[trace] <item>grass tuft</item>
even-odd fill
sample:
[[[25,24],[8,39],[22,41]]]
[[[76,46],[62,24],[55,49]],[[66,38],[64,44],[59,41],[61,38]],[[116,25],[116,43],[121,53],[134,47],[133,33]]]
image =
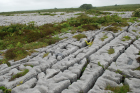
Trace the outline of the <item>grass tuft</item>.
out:
[[[113,87],[109,85],[104,89],[106,90],[110,90],[114,92],[112,93],[126,93],[130,91],[129,86],[128,85],[124,85],[120,87],[119,86],[117,87]]]
[[[79,41],[81,38],[86,38],[88,37],[84,34],[79,34],[72,37],[75,38]]]
[[[101,41],[103,41],[107,38],[109,37],[106,35],[104,35],[101,39],[100,37]]]
[[[49,53],[45,53],[43,56],[43,58],[48,56]]]
[[[111,48],[108,50],[108,54],[112,54],[116,52],[115,51],[113,48]]]
[[[104,30],[115,32],[113,33],[117,33],[120,29],[120,31],[123,30],[119,27],[113,26],[115,27],[109,27]]]
[[[129,36],[124,36],[122,39],[122,41],[127,41],[131,39],[131,37]]]
[[[15,79],[23,76],[27,74],[29,71],[30,70],[26,69],[22,72],[18,73],[15,75],[13,75],[9,81],[11,81],[15,80]]]

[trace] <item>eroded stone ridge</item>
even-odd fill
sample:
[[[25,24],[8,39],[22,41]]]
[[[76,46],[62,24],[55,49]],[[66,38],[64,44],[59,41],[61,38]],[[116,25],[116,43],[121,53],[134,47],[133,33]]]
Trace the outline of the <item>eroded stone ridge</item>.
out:
[[[109,85],[113,87],[120,87],[124,84],[128,85],[130,89],[130,92],[135,93],[140,93],[140,71],[135,68],[139,68],[139,64],[136,59],[140,57],[139,53],[140,49],[140,39],[135,38],[137,35],[140,36],[139,31],[139,27],[136,22],[129,27],[130,28],[126,27],[122,28],[123,30],[116,33],[109,31],[105,31],[104,28],[95,31],[91,31],[81,32],[89,38],[83,38],[79,41],[72,37],[80,33],[71,34],[69,33],[59,36],[63,38],[68,36],[68,38],[46,47],[35,50],[39,51],[21,60],[15,62],[10,60],[11,67],[9,67],[5,64],[0,65],[0,86],[3,86],[9,89],[12,89],[11,93],[107,93],[111,93],[111,90],[106,90],[106,87]],[[25,75],[15,79],[13,81],[9,81],[12,76],[18,73],[24,71],[22,70],[27,69],[30,71]],[[93,40],[93,44],[90,47],[86,44],[85,40],[89,42]],[[100,40],[104,35],[108,36],[104,40]],[[45,57],[42,56],[46,53],[50,53]],[[124,39],[129,36],[129,39]],[[135,28],[136,32],[133,31]],[[29,66],[32,65],[33,67]]]

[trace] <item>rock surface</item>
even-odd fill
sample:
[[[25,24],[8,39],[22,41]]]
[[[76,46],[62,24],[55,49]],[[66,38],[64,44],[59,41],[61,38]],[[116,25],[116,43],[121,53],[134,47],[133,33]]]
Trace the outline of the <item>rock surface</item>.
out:
[[[72,37],[79,33],[72,34],[68,33],[59,36],[63,38],[68,36],[68,38],[46,47],[42,48],[36,49],[37,52],[21,60],[15,62],[10,60],[11,67],[9,67],[5,64],[0,65],[0,86],[3,86],[9,89],[12,89],[12,93],[107,93],[111,93],[111,90],[106,90],[106,87],[109,85],[113,87],[122,86],[124,84],[129,85],[130,92],[135,93],[139,93],[140,89],[140,71],[135,69],[139,67],[139,64],[136,59],[136,58],[140,57],[139,53],[140,49],[140,39],[136,39],[136,36],[140,33],[138,24],[132,24],[129,28],[125,27],[123,31],[119,31],[116,33],[109,31],[105,31],[104,28],[99,30],[82,32],[84,34],[89,38],[83,38],[79,41]],[[20,72],[25,69],[28,69],[29,71],[27,74],[21,77],[17,78],[13,81],[9,81],[12,76]],[[85,42],[85,40],[89,41],[93,40],[93,44],[89,47]],[[125,36],[129,36],[130,40],[123,41],[122,38]],[[102,41],[101,38],[105,35],[109,36]],[[108,52],[111,48],[115,52],[110,54]],[[43,55],[48,52],[49,52],[48,56],[43,58]],[[137,29],[137,32],[133,32],[132,29]],[[33,67],[25,66],[26,65],[33,65]],[[45,23],[38,23],[39,26]],[[0,18],[6,18],[5,16]],[[22,16],[23,18],[28,16]],[[40,19],[35,16],[36,19]],[[23,19],[19,19],[20,22]],[[130,16],[123,15],[127,17]],[[12,19],[11,17],[7,17]],[[45,17],[47,16],[42,16]],[[125,79],[124,77],[125,74]]]

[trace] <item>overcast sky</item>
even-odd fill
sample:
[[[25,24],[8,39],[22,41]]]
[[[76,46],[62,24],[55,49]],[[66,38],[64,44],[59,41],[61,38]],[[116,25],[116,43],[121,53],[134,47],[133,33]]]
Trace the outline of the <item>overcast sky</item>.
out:
[[[140,4],[140,0],[0,0],[0,12],[13,11],[28,10],[46,9],[55,8],[55,7],[58,8],[67,8],[78,7],[83,4],[92,4],[94,6],[103,6],[119,4]]]

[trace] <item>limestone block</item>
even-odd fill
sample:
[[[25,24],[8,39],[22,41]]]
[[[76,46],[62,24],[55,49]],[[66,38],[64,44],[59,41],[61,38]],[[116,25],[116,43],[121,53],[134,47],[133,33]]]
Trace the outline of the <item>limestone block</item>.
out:
[[[46,70],[46,74],[45,78],[48,79],[54,76],[59,73],[59,71],[54,69],[48,69]]]
[[[126,78],[124,83],[128,85],[129,85],[130,89],[130,91],[132,91],[134,93],[139,93],[140,91],[140,79],[132,78],[128,78],[130,79]]]

